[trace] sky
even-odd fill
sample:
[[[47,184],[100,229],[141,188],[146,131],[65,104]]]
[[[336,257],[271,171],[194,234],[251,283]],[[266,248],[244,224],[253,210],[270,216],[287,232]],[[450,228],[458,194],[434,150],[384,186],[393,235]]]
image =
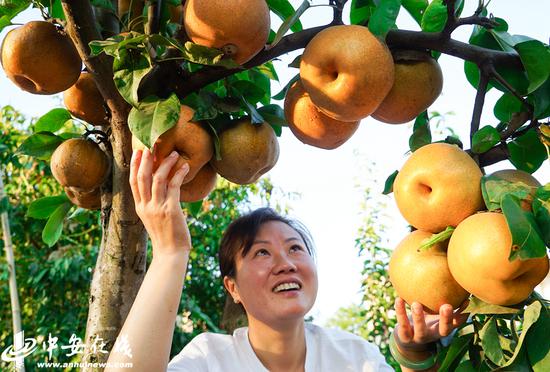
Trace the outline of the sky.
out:
[[[360,302],[362,295],[360,289],[363,258],[359,257],[355,242],[362,223],[361,214],[365,187],[372,187],[374,199],[372,203],[383,203],[383,223],[388,227],[382,237],[385,247],[394,248],[407,233],[407,223],[399,214],[393,197],[381,195],[385,178],[401,167],[408,155],[408,139],[412,131],[412,124],[394,125],[385,124],[367,117],[361,123],[358,130],[350,140],[336,150],[324,150],[302,144],[286,128],[279,139],[280,156],[277,164],[267,175],[279,191],[280,202],[291,207],[290,215],[304,223],[310,230],[315,241],[319,278],[319,290],[316,303],[310,314],[319,325],[325,323],[339,308]],[[467,82],[463,72],[463,60],[443,55],[439,60],[444,76],[443,92],[429,110],[444,114],[444,126],[450,127],[461,137],[467,149],[469,128],[476,90]],[[493,0],[488,7],[491,13],[508,21],[510,33],[526,35],[548,43],[550,30],[547,26],[550,2],[543,0],[510,1]],[[62,95],[40,96],[21,91],[10,82],[1,70],[0,75],[0,105],[11,105],[29,117],[43,115],[51,109],[62,106]],[[299,70],[285,67],[302,51],[296,51],[280,58],[276,65],[280,82],[273,82],[272,91],[277,93]],[[304,28],[325,24],[331,21],[332,10],[328,7],[309,8],[301,19]],[[499,122],[492,115],[493,104],[501,95],[493,89],[487,95],[481,125],[495,125]],[[418,26],[405,11],[401,10],[397,24],[402,29],[418,30]],[[472,26],[463,26],[453,33],[453,39],[468,41]],[[550,168],[547,161],[535,175],[543,184],[550,181]],[[40,17],[39,12],[27,12],[13,21],[22,23]],[[478,1],[465,0],[464,17],[473,14]],[[512,166],[507,161],[486,168],[487,173]],[[272,26],[275,30],[280,22],[272,13]],[[433,134],[435,140],[444,138],[448,133]],[[290,0],[296,9],[302,0]],[[316,0],[311,4],[318,5],[329,2]],[[0,40],[7,34],[5,29],[0,35]]]

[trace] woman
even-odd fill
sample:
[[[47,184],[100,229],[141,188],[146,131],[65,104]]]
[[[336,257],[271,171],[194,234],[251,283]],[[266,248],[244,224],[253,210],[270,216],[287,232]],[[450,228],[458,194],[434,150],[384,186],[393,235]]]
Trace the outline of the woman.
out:
[[[194,339],[168,364],[171,343],[191,246],[191,241],[185,218],[179,204],[179,189],[188,170],[187,164],[174,172],[173,178],[167,179],[178,157],[175,152],[166,158],[153,175],[153,155],[148,151],[136,151],[132,157],[130,181],[136,205],[136,210],[151,238],[153,249],[153,259],[118,339],[128,340],[132,352],[131,358],[122,353],[112,352],[108,363],[131,362],[134,370],[149,371],[254,371],[391,371],[378,350],[372,345],[358,337],[343,331],[327,330],[304,322],[304,317],[314,304],[317,291],[317,272],[312,256],[312,248],[307,233],[299,226],[267,209],[262,209],[233,222],[224,235],[220,248],[220,266],[224,285],[232,299],[244,307],[248,321],[248,328],[237,329],[233,335],[201,334]],[[421,304],[412,304],[412,324],[408,318],[403,300],[397,299],[395,306],[399,325],[394,338],[393,351],[405,371],[434,369],[434,341],[449,334],[465,317],[454,314],[450,305],[441,306],[439,317],[432,319],[424,316]]]

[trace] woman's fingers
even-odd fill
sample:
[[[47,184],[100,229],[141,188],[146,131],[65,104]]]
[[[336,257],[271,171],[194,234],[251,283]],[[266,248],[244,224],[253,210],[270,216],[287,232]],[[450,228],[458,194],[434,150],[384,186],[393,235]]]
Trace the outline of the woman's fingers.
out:
[[[167,195],[166,198],[171,201],[175,199],[178,204],[179,203],[180,195],[180,188],[182,184],[185,177],[189,171],[189,164],[185,163],[182,167],[178,169],[170,181],[168,185]]]
[[[151,199],[151,186],[152,180],[153,158],[151,151],[146,149],[142,151],[141,161],[138,169],[137,176],[137,181],[140,197],[140,201],[147,202]]]
[[[419,302],[413,302],[411,306],[414,332],[414,342],[420,344],[426,342],[428,331],[428,327],[425,319],[423,307]]]
[[[447,336],[452,332],[453,328],[453,321],[454,319],[452,306],[448,304],[440,306],[439,313],[439,336],[443,337]]]
[[[395,308],[398,325],[397,330],[397,335],[400,341],[404,343],[407,343],[411,341],[413,336],[412,328],[406,311],[405,302],[401,297],[397,297],[395,301]]]
[[[130,174],[129,181],[134,199],[136,204],[140,202],[140,196],[137,178],[137,175],[141,160],[142,150],[133,150],[130,166]]]
[[[155,172],[153,176],[152,187],[152,199],[156,202],[163,202],[166,198],[167,189],[168,181],[168,176],[171,170],[177,161],[179,156],[177,152],[173,151],[169,156],[164,159],[158,168]]]

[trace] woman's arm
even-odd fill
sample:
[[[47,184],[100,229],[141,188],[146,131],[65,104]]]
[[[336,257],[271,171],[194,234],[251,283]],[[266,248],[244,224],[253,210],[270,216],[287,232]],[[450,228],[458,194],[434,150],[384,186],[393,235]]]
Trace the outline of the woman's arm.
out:
[[[420,362],[429,358],[434,352],[433,344],[441,338],[448,336],[453,330],[464,322],[467,318],[469,314],[463,314],[459,311],[454,313],[451,305],[447,304],[441,306],[439,310],[439,315],[428,315],[424,313],[422,305],[416,302],[411,304],[412,321],[407,315],[404,299],[396,298],[395,307],[398,324],[391,337],[395,337],[396,344],[398,352],[406,359],[413,362]],[[402,372],[410,372],[414,370],[401,365]],[[434,366],[423,371],[437,371],[437,366]]]
[[[168,179],[169,174],[176,162],[177,156],[167,156],[153,175],[153,156],[148,150],[134,152],[130,172],[130,182],[137,212],[151,238],[153,249],[153,259],[118,338],[117,343],[126,338],[131,350],[132,358],[116,350],[116,343],[109,357],[107,371],[116,371],[116,363],[133,363],[132,371],[165,371],[168,362],[177,311],[181,296],[191,245],[191,240],[185,217],[179,202],[180,187],[189,168],[187,164],[177,171],[172,178]]]

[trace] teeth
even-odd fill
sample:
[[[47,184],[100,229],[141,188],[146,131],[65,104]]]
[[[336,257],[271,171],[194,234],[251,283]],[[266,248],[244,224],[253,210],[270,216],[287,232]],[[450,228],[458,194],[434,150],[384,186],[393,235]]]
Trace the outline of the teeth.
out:
[[[275,293],[286,290],[295,289],[300,289],[300,285],[298,283],[294,283],[283,283],[274,288],[274,290],[273,290]]]

